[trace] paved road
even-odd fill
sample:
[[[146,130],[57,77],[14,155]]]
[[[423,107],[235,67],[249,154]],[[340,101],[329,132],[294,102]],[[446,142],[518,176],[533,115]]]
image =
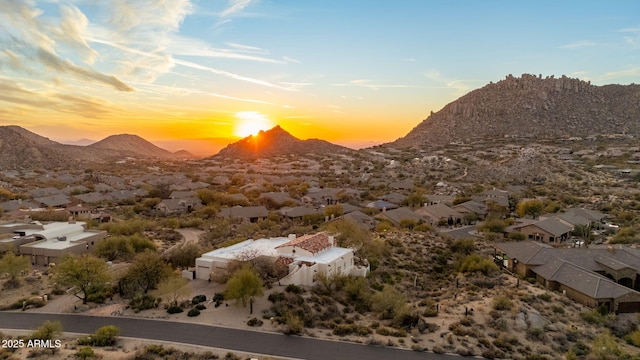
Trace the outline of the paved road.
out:
[[[49,314],[22,312],[0,312],[0,329],[16,329],[27,330],[34,329],[47,320],[57,320],[61,322],[65,332],[83,333],[88,334],[105,325],[114,325],[120,328],[121,336],[199,345],[252,353],[311,360],[344,359],[354,360],[359,359],[384,360],[390,359],[415,360],[448,360],[460,358],[452,355],[444,355],[406,350],[293,336],[279,334],[235,329],[188,323],[118,317],[103,317],[72,314]]]
[[[468,238],[474,238],[479,237],[478,235],[470,234],[471,231],[475,230],[475,225],[470,225],[472,226],[465,226],[457,228],[443,230],[439,232],[443,234],[447,234],[450,236],[455,239]]]

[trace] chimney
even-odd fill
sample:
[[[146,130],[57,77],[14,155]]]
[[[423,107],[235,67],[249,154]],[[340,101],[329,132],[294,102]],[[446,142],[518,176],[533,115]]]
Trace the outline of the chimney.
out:
[[[290,240],[295,240],[296,238],[296,234],[289,234],[288,237],[289,240],[292,241]]]
[[[328,236],[328,240],[331,247],[334,247],[335,243],[334,245],[334,236],[330,236],[332,235]]]

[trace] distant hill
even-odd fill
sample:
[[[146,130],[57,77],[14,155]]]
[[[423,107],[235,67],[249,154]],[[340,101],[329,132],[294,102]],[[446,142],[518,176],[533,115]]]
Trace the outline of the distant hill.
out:
[[[160,148],[135,135],[119,135],[111,136],[97,143],[88,146],[64,145],[29,131],[21,127],[13,126],[0,126],[0,169],[50,169],[58,167],[69,168],[82,167],[84,163],[97,162],[129,156],[144,158],[164,158],[168,159],[181,158],[193,158],[189,152],[182,152],[175,154]]]
[[[302,140],[295,137],[280,127],[281,126],[277,126],[267,131],[262,131],[256,135],[247,137],[229,145],[224,148],[212,158],[264,158],[285,155],[324,154],[329,153],[352,152],[353,150],[323,140],[315,139]]]
[[[537,76],[525,74],[520,77],[507,76],[504,80],[484,86],[467,94],[447,105],[441,110],[431,114],[405,136],[387,145],[398,147],[419,146],[431,144],[441,145],[453,142],[467,143],[484,138],[525,138],[536,139],[570,137],[584,137],[601,134],[640,134],[640,85],[614,85],[596,86],[584,81],[563,76],[559,78]]]
[[[68,145],[87,146],[97,142],[95,140],[83,138],[82,139],[72,140],[63,140],[65,141],[57,140],[62,144]]]
[[[158,147],[137,135],[123,134],[112,135],[102,140],[87,146],[87,148],[119,151],[146,157],[167,158],[173,157],[172,153],[164,149]]]

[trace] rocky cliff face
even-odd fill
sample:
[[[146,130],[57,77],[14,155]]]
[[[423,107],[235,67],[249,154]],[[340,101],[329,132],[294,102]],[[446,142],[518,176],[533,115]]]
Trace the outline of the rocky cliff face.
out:
[[[525,74],[520,77],[508,76],[503,80],[473,91],[446,106],[423,121],[404,137],[390,144],[398,147],[434,144],[440,145],[452,142],[472,142],[479,139],[512,137],[537,139],[621,133],[640,134],[640,85],[615,85],[595,86],[587,82],[563,76],[559,78],[529,75]]]

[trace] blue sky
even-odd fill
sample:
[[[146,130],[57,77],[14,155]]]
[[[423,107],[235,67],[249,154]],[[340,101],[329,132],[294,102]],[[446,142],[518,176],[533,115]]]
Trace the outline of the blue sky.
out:
[[[317,137],[355,147],[393,140],[404,135],[429,114],[470,91],[511,74],[518,76],[524,73],[577,77],[598,85],[640,83],[640,1],[543,1],[453,0],[377,1],[173,0],[90,1],[86,0],[0,0],[0,125],[17,124],[54,139],[102,138],[115,133],[134,133],[151,140],[243,136],[252,129],[265,128],[278,124],[300,138]]]

